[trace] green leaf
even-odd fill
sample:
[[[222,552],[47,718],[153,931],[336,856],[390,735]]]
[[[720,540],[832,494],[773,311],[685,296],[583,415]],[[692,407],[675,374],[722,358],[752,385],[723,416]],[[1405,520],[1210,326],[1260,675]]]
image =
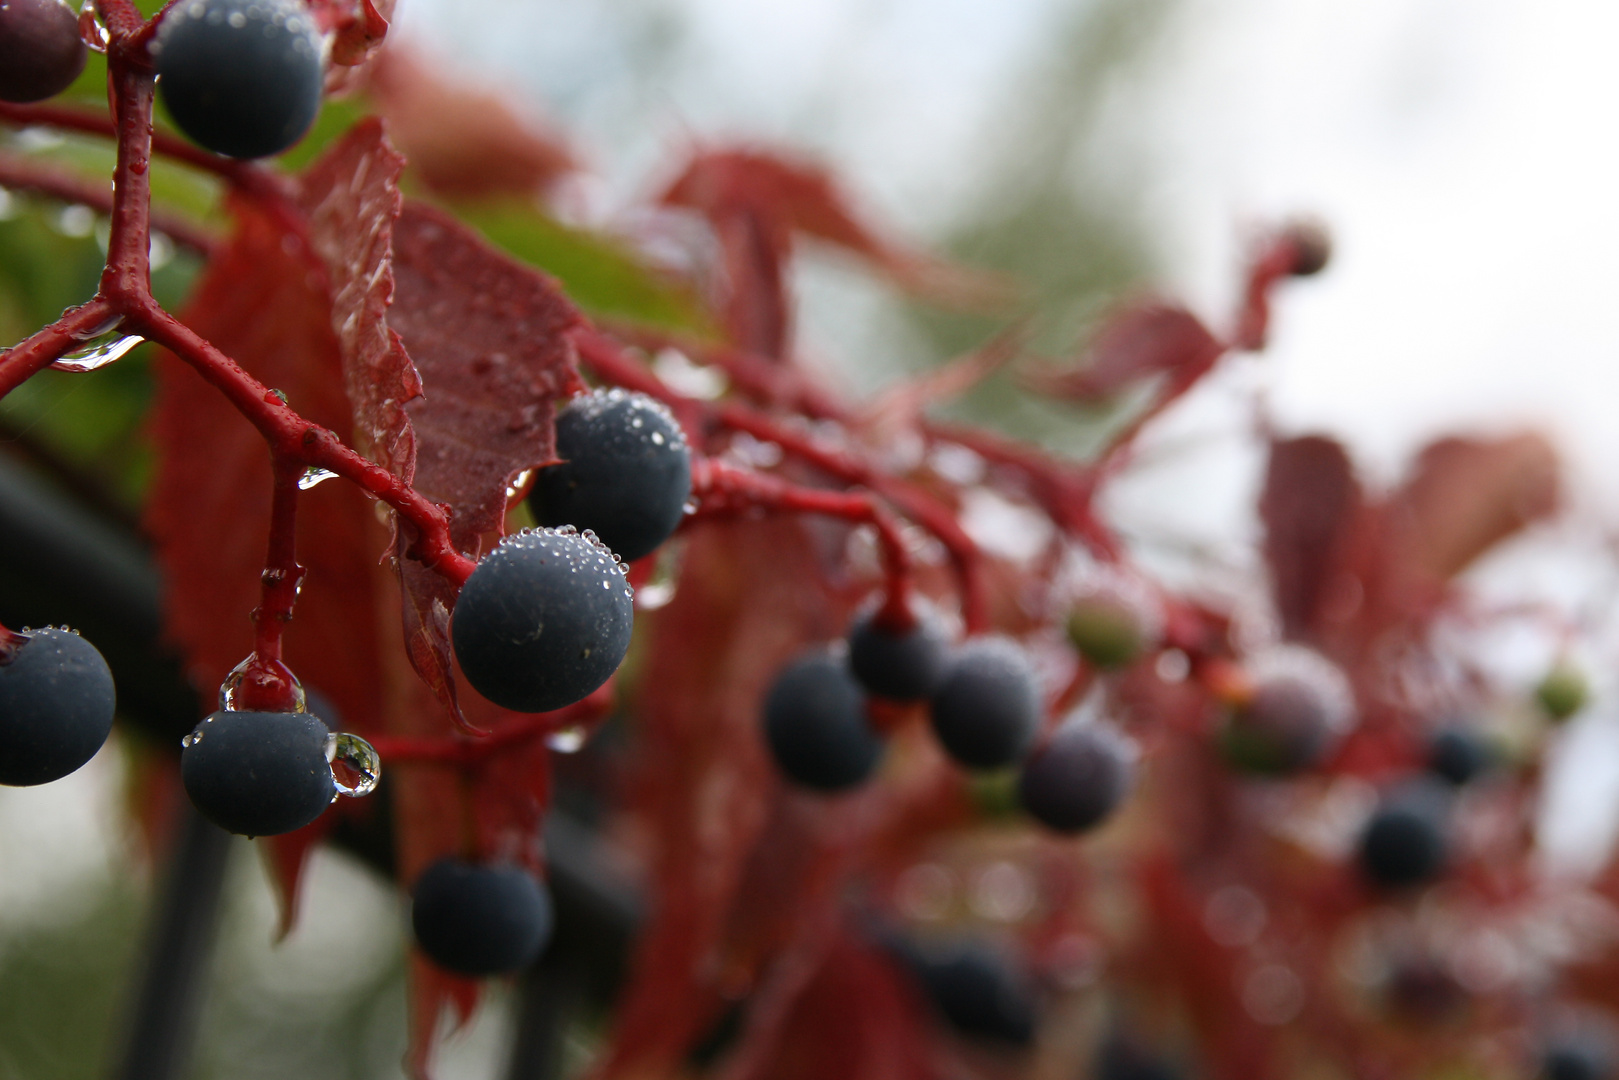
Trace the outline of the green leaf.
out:
[[[570,298],[589,314],[624,319],[652,326],[704,335],[715,334],[714,326],[697,297],[681,282],[652,268],[617,240],[561,224],[529,206],[516,203],[453,208],[458,217],[509,254],[561,280]]]

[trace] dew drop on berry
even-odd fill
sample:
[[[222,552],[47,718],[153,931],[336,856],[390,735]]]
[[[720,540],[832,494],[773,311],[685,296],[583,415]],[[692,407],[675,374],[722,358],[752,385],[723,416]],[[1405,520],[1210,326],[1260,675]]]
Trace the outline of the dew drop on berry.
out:
[[[379,754],[366,740],[350,733],[332,733],[326,738],[325,755],[328,762],[333,765],[334,803],[338,796],[361,797],[372,793],[380,781],[381,763]]]

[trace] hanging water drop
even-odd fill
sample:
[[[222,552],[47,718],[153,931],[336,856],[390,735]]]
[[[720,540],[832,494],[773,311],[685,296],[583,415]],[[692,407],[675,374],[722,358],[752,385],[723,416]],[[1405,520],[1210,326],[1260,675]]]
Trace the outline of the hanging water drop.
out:
[[[118,333],[115,323],[112,329],[86,339],[84,344],[66,353],[51,365],[53,369],[76,373],[94,371],[119,359],[144,342],[144,338],[136,335],[126,335]]]
[[[546,738],[546,745],[551,749],[560,753],[569,754],[575,753],[582,749],[587,739],[587,733],[583,725],[573,725],[551,733]]]
[[[337,473],[321,468],[312,466],[307,468],[298,482],[298,489],[303,490],[309,490],[326,480],[336,477]]]
[[[306,711],[306,695],[301,683],[282,664],[264,665],[256,654],[251,654],[228,673],[220,687],[219,696],[220,711],[264,711],[253,703],[252,698],[262,698],[267,690],[273,689],[279,695],[281,685],[290,688],[293,706],[289,711],[301,713]]]
[[[374,791],[380,780],[381,766],[380,756],[371,744],[358,736],[348,733],[332,733],[327,738],[325,748],[326,760],[333,765],[334,803],[338,796],[362,797]],[[345,782],[352,777],[353,783]]]

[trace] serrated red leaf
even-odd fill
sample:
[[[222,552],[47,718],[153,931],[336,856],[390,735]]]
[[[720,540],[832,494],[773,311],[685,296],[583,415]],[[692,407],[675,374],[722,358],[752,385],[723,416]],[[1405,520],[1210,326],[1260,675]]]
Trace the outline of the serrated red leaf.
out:
[[[392,136],[406,153],[413,174],[430,190],[449,199],[483,199],[500,196],[531,198],[548,190],[558,179],[579,168],[576,158],[558,133],[515,111],[507,94],[442,78],[443,65],[396,46],[380,54],[371,68],[367,87],[376,107],[385,118]]]
[[[340,346],[344,381],[353,419],[336,430],[353,430],[357,448],[373,461],[409,482],[413,478],[416,458],[415,437],[404,405],[421,394],[420,375],[385,320],[395,290],[391,268],[393,226],[402,206],[398,183],[405,161],[388,143],[380,120],[362,120],[311,167],[300,181],[300,204],[308,216],[310,245],[327,271],[332,323]]]
[[[332,34],[330,57],[332,63],[341,67],[351,67],[362,63],[385,38],[394,6],[394,0],[305,0],[321,31]]]
[[[1178,382],[1192,382],[1212,367],[1226,349],[1196,316],[1182,307],[1159,300],[1151,299],[1131,304],[1108,318],[1076,368],[1029,371],[1023,379],[1038,392],[1086,404],[1104,402],[1138,381],[1156,375],[1167,375]]]
[[[166,576],[166,631],[185,653],[190,677],[210,702],[225,674],[251,651],[254,637],[248,615],[257,604],[268,532],[271,479],[268,451],[262,438],[215,389],[166,353],[156,363],[157,393],[151,426],[158,459],[146,520]],[[259,380],[286,393],[293,406],[315,422],[340,431],[349,428],[349,410],[326,292],[283,223],[247,200],[235,200],[236,234],[209,265],[183,316],[188,325],[213,342]],[[302,681],[335,703],[345,728],[363,734],[378,731],[381,666],[376,604],[386,579],[375,558],[388,541],[364,497],[347,484],[327,483],[301,495],[299,510],[300,560],[307,568],[303,594],[284,641],[285,659]],[[309,839],[326,826],[318,823],[296,839],[278,864],[283,894],[290,904]]]
[[[726,277],[722,304],[729,333],[737,345],[767,357],[785,356],[791,332],[791,309],[785,281],[785,268],[794,232],[824,241],[868,260],[902,287],[961,306],[1001,304],[1014,292],[1004,281],[918,254],[886,238],[853,209],[852,201],[825,169],[805,161],[752,150],[717,150],[699,152],[660,197],[663,204],[691,208],[707,218],[719,239]]]
[[[392,266],[397,292],[388,319],[420,374],[425,394],[406,406],[418,448],[414,485],[423,496],[450,508],[452,538],[458,549],[476,555],[486,535],[502,529],[509,487],[519,475],[554,459],[554,403],[582,386],[568,334],[581,320],[553,280],[495,251],[473,232],[447,215],[420,203],[407,204],[394,229]],[[448,631],[457,588],[444,579],[401,557],[407,648],[413,664],[457,716]]]
[[[1319,435],[1271,441],[1266,475],[1259,508],[1265,531],[1263,550],[1270,573],[1275,604],[1286,637],[1308,637],[1317,626],[1322,608],[1341,576],[1351,536],[1363,503],[1350,458],[1340,443]]]

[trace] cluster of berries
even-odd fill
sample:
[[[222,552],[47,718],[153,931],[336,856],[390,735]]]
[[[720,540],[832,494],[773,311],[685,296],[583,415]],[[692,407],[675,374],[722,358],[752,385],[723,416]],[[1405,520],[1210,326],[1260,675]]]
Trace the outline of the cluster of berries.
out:
[[[937,620],[924,614],[901,633],[884,628],[875,610],[856,619],[844,643],[814,650],[795,659],[779,674],[766,695],[762,714],[766,741],[781,773],[795,783],[824,793],[857,787],[873,773],[882,755],[883,739],[868,718],[868,696],[901,703],[926,703],[934,735],[948,755],[964,768],[982,771],[1020,765],[1018,789],[1022,805],[1035,819],[1060,832],[1080,832],[1101,823],[1123,800],[1132,786],[1135,756],[1132,744],[1112,726],[1099,722],[1066,721],[1042,740],[1040,728],[1044,709],[1037,675],[1023,647],[998,634],[971,638],[952,651]]]

